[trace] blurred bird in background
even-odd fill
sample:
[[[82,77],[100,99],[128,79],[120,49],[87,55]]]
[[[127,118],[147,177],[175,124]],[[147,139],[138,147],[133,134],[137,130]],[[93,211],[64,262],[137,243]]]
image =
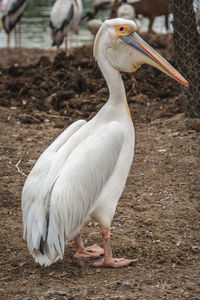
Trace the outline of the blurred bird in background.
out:
[[[57,49],[65,40],[65,49],[67,49],[67,37],[68,31],[72,31],[73,33],[78,34],[80,29],[80,25],[82,10],[82,4],[81,0],[57,0],[54,5],[51,11],[50,20],[51,36],[52,42],[52,46],[57,46]]]
[[[7,49],[11,48],[10,47],[10,34],[13,29],[14,29],[15,39],[15,48],[17,48],[21,49],[21,19],[22,15],[28,4],[28,0],[4,0],[1,2],[0,9],[1,16],[0,27],[2,22],[3,27],[7,34]]]
[[[92,19],[90,20],[86,23],[87,29],[91,32],[93,36],[96,36],[96,34],[101,26],[103,22],[102,20],[98,19]]]
[[[133,20],[135,17],[135,12],[134,7],[127,3],[127,0],[122,0],[122,4],[120,6],[117,11],[117,17],[123,18],[126,19]]]
[[[128,4],[127,0],[94,0],[93,5],[93,12],[91,11],[86,12],[82,19],[82,20],[87,19],[88,21],[86,25],[89,31],[95,36],[98,30],[102,24],[103,22],[103,18],[101,19],[97,19],[95,18],[96,16],[99,12],[110,11],[106,19],[110,19],[119,17],[122,18],[127,19],[134,20],[139,28],[139,22],[135,17],[135,11],[134,7],[130,4]],[[138,1],[140,0],[134,0],[134,3]]]

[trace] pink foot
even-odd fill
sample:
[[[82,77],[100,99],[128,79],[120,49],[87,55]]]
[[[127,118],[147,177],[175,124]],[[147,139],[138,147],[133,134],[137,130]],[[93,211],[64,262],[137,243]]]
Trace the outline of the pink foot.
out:
[[[93,264],[94,267],[110,267],[117,268],[130,265],[130,264],[138,261],[138,259],[134,259],[130,260],[129,259],[121,258],[119,259],[115,258],[111,260],[112,261],[106,262],[105,259],[102,260]]]
[[[98,257],[103,254],[104,254],[104,249],[103,249],[99,246],[95,244],[95,245],[87,247],[77,249],[77,251],[75,255],[73,256],[76,258],[85,258],[94,257]]]

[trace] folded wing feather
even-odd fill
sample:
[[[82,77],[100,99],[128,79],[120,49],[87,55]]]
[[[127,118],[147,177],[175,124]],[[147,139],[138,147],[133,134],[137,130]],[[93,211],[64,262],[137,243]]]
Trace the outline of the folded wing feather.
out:
[[[41,264],[49,265],[58,259],[63,257],[65,244],[78,234],[83,225],[89,220],[95,208],[95,203],[107,181],[112,174],[117,162],[123,143],[123,133],[118,122],[112,122],[103,128],[95,133],[90,135],[78,144],[65,160],[50,185],[46,197],[48,204],[48,210],[44,198],[40,197],[40,203],[35,201],[33,205],[39,207],[34,207],[33,213],[29,211],[31,222],[27,226],[26,233],[30,251],[37,261]],[[38,208],[37,219],[37,226],[32,227],[35,222],[35,218],[34,214]],[[46,214],[44,223],[40,222],[40,214]],[[41,240],[37,237],[40,236],[44,246],[41,252]],[[59,163],[55,155],[53,164]],[[62,151],[62,146],[58,152]],[[45,180],[48,181],[48,175]]]

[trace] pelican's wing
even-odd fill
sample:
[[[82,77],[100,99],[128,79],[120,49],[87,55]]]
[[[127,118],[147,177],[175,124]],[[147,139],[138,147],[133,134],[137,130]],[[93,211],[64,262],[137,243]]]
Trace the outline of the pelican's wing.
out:
[[[24,238],[27,238],[28,246],[35,248],[38,248],[38,243],[40,243],[41,235],[45,240],[46,236],[46,217],[49,203],[48,200],[48,194],[51,189],[52,180],[56,177],[57,173],[63,164],[64,160],[67,156],[67,141],[87,122],[83,120],[78,121],[73,123],[62,133],[56,139],[42,154],[37,161],[35,165],[27,178],[23,188],[22,195],[22,209],[23,213],[24,233]],[[60,159],[59,151],[65,146],[66,154],[63,158],[59,165],[58,156]],[[52,165],[57,166],[52,172]],[[49,171],[52,174],[49,178]]]
[[[48,231],[45,249],[45,256],[38,252],[33,253],[37,261],[41,263],[47,264],[63,257],[65,243],[73,238],[78,233],[85,222],[89,219],[96,207],[98,199],[104,187],[109,180],[116,166],[123,143],[124,135],[118,122],[113,122],[106,126],[100,131],[95,134],[90,136],[82,141],[69,156],[55,179],[51,193],[50,199]],[[44,260],[44,257],[48,258],[48,260]]]

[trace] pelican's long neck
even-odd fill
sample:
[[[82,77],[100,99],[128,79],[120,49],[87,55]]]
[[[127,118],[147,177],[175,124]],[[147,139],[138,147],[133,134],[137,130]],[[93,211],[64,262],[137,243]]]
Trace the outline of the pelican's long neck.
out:
[[[112,103],[116,105],[116,104],[121,103],[127,104],[125,91],[124,84],[121,77],[120,72],[113,67],[108,60],[106,56],[106,50],[104,45],[100,39],[99,43],[98,52],[98,64],[103,75],[107,83],[109,91],[109,98],[108,103],[114,102]]]

